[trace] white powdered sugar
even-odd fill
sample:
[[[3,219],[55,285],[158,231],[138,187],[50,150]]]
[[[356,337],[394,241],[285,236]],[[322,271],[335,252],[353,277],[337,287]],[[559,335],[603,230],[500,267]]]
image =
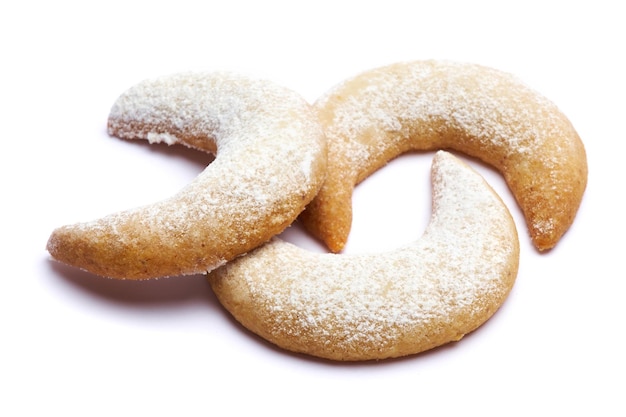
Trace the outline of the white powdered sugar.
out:
[[[374,154],[380,153],[379,147],[402,146],[402,142],[412,141],[410,148],[425,149],[439,147],[447,143],[437,143],[441,135],[448,135],[452,132],[465,136],[467,141],[472,143],[473,156],[481,156],[476,148],[487,147],[498,149],[501,154],[534,152],[550,138],[567,136],[563,126],[562,116],[554,104],[528,87],[512,75],[477,65],[439,61],[426,61],[418,63],[402,63],[372,71],[344,82],[328,92],[316,105],[328,119],[329,146],[348,140],[355,140],[352,144],[367,161]],[[411,125],[438,125],[437,131],[416,133],[411,131]],[[383,134],[393,142],[379,140]]]
[[[408,341],[420,347],[431,332],[451,331],[457,338],[472,330],[464,322],[484,321],[491,315],[508,294],[517,273],[518,244],[516,231],[507,209],[479,175],[447,153],[441,152],[436,155],[433,170],[433,213],[431,221],[422,238],[411,244],[386,253],[353,255],[311,253],[279,239],[213,272],[209,277],[219,297],[227,306],[236,298],[232,313],[242,322],[253,321],[252,328],[264,328],[262,335],[279,344],[285,338],[300,351],[326,351],[330,358],[339,352],[347,358],[367,351],[371,358],[385,351],[390,352]],[[242,318],[241,311],[256,311],[254,318]]]
[[[151,205],[113,214],[95,221],[66,227],[63,239],[82,239],[83,254],[93,251],[88,260],[89,264],[101,264],[103,256],[125,260],[128,270],[118,272],[123,276],[133,270],[144,277],[203,273],[215,265],[256,247],[291,224],[318,190],[325,173],[326,144],[323,130],[310,106],[296,93],[267,81],[253,79],[229,73],[183,73],[145,81],[134,86],[120,96],[111,109],[108,126],[110,134],[126,139],[146,139],[151,142],[177,143],[216,154],[215,160],[194,180],[171,198]],[[56,249],[63,245],[58,238],[53,244]],[[152,270],[150,265],[153,261],[159,264]]]
[[[333,88],[315,104],[327,129],[329,149],[329,171],[342,173],[348,180],[338,177],[329,179],[315,200],[320,212],[350,212],[347,199],[332,198],[341,187],[358,183],[392,157],[410,150],[454,149],[480,159],[496,168],[503,174],[525,215],[531,236],[541,250],[551,247],[570,225],[585,188],[587,171],[584,147],[572,125],[553,103],[510,74],[478,65],[441,61],[416,61],[396,64],[368,71],[347,80]],[[317,219],[318,230],[333,230],[330,225],[339,223],[334,219],[312,213],[309,217]],[[345,241],[348,236],[330,236],[324,240]],[[343,226],[337,234],[347,232],[350,226]]]
[[[113,134],[129,138],[141,137],[170,144],[179,143],[192,147],[210,150],[216,147],[217,159],[190,184],[171,199],[159,205],[157,214],[148,217],[149,221],[191,228],[202,219],[212,223],[218,217],[230,218],[229,223],[237,224],[240,229],[260,227],[256,222],[265,221],[285,222],[285,218],[280,218],[280,208],[297,196],[308,195],[316,180],[311,177],[312,164],[323,155],[321,128],[314,122],[307,104],[296,94],[268,82],[261,82],[226,73],[199,74],[183,73],[139,84],[120,97],[110,114],[110,129]],[[277,211],[271,219],[266,218],[271,210]],[[293,212],[284,216],[295,217]]]

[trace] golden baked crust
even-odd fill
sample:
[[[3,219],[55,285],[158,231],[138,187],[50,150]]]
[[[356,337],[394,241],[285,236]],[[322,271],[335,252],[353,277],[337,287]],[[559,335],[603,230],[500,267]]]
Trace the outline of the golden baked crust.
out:
[[[587,182],[587,162],[583,144],[570,122],[555,105],[508,74],[478,65],[435,61],[418,61],[391,65],[365,72],[336,86],[314,104],[326,129],[328,144],[328,176],[318,195],[302,214],[301,219],[306,228],[336,253],[344,248],[351,226],[351,197],[354,186],[395,156],[410,150],[454,149],[478,158],[493,166],[501,172],[523,211],[533,243],[540,251],[552,248],[572,224],[582,198]]]
[[[109,133],[124,139],[146,139],[152,142],[178,143],[209,152],[217,152],[215,160],[192,182],[173,197],[151,205],[118,213],[90,222],[66,226],[56,229],[49,238],[47,249],[55,259],[106,277],[129,279],[140,279],[189,274],[204,273],[265,242],[291,224],[317,192],[325,176],[326,146],[323,130],[310,106],[297,94],[267,81],[255,80],[229,73],[183,73],[142,82],[122,94],[111,109],[108,122]]]
[[[433,207],[431,220],[423,236],[416,242],[385,253],[361,255],[327,254],[312,253],[276,238],[252,252],[209,273],[208,278],[220,302],[246,328],[284,349],[334,360],[349,361],[381,359],[414,354],[461,338],[489,319],[508,296],[517,275],[519,259],[519,244],[515,225],[505,205],[478,173],[447,152],[439,151],[435,156],[432,169]]]

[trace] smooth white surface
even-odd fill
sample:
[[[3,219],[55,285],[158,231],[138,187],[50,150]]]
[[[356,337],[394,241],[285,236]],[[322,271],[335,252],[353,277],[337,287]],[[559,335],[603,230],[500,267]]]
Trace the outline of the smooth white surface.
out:
[[[507,2],[417,1],[343,2],[336,0],[304,3],[283,1],[175,2],[4,2],[0,7],[0,110],[2,125],[2,290],[0,294],[0,415],[176,415],[180,416],[267,413],[275,415],[450,415],[458,413],[493,415],[624,415],[624,274],[622,269],[625,227],[623,208],[625,138],[623,126],[626,67],[623,60],[626,32],[619,2]],[[476,62],[512,72],[557,103],[573,122],[587,147],[590,171],[587,192],[575,223],[554,251],[539,255],[531,246],[521,214],[497,172],[473,162],[506,201],[517,223],[521,245],[521,262],[517,284],[503,308],[479,330],[455,344],[418,356],[380,363],[338,364],[297,356],[273,348],[242,329],[219,306],[202,276],[143,282],[109,281],[51,262],[44,248],[49,234],[56,226],[93,218],[171,195],[198,174],[210,160],[210,156],[181,148],[124,142],[107,136],[105,129],[109,108],[120,93],[142,79],[178,71],[226,69],[268,78],[296,90],[311,102],[336,83],[363,70],[397,61],[437,58]],[[380,250],[419,237],[430,215],[429,154],[403,156],[359,186],[354,196],[355,220],[347,251]],[[315,251],[320,248],[294,228],[286,236]]]

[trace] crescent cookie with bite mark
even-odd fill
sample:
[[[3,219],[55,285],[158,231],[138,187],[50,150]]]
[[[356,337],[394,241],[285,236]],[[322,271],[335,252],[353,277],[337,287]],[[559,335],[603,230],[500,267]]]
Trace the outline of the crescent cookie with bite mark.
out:
[[[126,279],[142,279],[191,274],[204,273],[262,244],[291,224],[319,190],[326,172],[326,143],[322,127],[311,107],[296,93],[267,81],[221,73],[182,73],[141,82],[122,94],[113,105],[108,120],[109,134],[126,139],[146,139],[151,142],[177,143],[215,154],[216,158],[197,178],[171,198],[150,205],[113,214],[97,220],[65,226],[54,230],[48,241],[47,249],[55,260],[107,277]]]
[[[208,279],[220,302],[246,328],[284,349],[333,360],[350,361],[384,359],[414,354],[460,339],[490,318],[507,298],[517,276],[519,260],[519,243],[515,225],[506,206],[479,174],[451,154],[440,150],[435,156],[432,168],[433,202],[431,219],[423,235],[419,240],[391,251],[373,254],[315,254],[277,238],[255,250],[209,273]]]
[[[416,61],[395,64],[365,72],[338,85],[317,101],[315,106],[325,127],[328,143],[328,176],[319,193],[300,217],[305,227],[336,253],[342,250],[349,235],[352,217],[351,200],[353,187],[394,157],[410,150],[454,149],[480,159],[501,172],[524,214],[531,239],[538,250],[552,249],[572,224],[583,196],[587,181],[587,164],[584,146],[571,123],[554,104],[526,86],[511,75],[479,65],[436,61]]]

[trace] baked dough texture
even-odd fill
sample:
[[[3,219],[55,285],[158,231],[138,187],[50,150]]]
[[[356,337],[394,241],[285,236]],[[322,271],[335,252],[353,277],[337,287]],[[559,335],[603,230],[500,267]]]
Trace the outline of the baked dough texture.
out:
[[[507,208],[482,177],[466,164],[447,152],[438,151],[433,161],[432,172],[433,195],[431,219],[422,237],[417,241],[386,253],[354,254],[312,253],[278,238],[208,274],[209,281],[220,302],[242,325],[268,341],[288,350],[339,361],[375,360],[415,354],[452,341],[457,341],[489,319],[506,299],[516,279],[519,261],[519,244],[515,225]]]
[[[326,172],[326,143],[322,127],[311,107],[296,93],[267,81],[252,79],[234,73],[182,73],[141,82],[121,95],[111,109],[108,121],[109,134],[126,139],[146,139],[152,143],[181,144],[217,155],[215,160],[192,182],[171,198],[150,205],[113,214],[97,220],[57,228],[50,237],[46,248],[55,259],[102,276],[123,279],[142,279],[191,274],[204,273],[262,244],[291,224],[319,190]]]
[[[342,250],[348,238],[352,220],[351,201],[353,188],[390,159],[410,150],[453,149],[480,159],[501,172],[524,214],[531,239],[538,250],[547,250],[553,247],[572,224],[583,196],[587,180],[587,165],[584,147],[572,124],[555,105],[511,75],[479,65],[440,61],[417,61],[395,64],[365,72],[336,86],[316,102],[315,106],[325,127],[328,141],[328,177],[318,195],[302,214],[301,219],[306,228],[336,253]]]

